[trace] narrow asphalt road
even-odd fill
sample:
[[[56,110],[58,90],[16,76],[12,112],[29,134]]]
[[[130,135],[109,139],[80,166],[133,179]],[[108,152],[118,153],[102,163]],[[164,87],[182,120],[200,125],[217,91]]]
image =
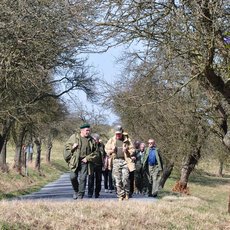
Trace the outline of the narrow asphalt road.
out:
[[[17,200],[53,200],[64,201],[73,200],[72,195],[73,197],[73,191],[69,176],[69,173],[63,173],[65,174],[61,175],[59,179],[44,186],[40,191],[18,197]],[[87,189],[86,187],[86,192],[83,200],[87,199],[88,200],[107,200],[105,199],[113,200],[117,200],[117,198],[114,190],[112,193],[105,193],[103,183],[102,181],[102,189],[100,195],[100,197],[96,199],[94,197],[92,198],[88,198],[87,195]],[[152,198],[146,197],[142,195],[136,194],[134,194],[132,198],[129,200],[138,201],[136,200],[147,201],[154,201],[158,200],[156,198]]]

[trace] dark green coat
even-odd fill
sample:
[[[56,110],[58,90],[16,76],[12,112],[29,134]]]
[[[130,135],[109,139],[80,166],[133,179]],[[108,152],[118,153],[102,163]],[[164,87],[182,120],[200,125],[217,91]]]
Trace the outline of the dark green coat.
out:
[[[70,155],[70,160],[68,161],[68,165],[71,171],[75,171],[78,168],[80,159],[81,143],[81,138],[79,134],[77,133],[76,133],[72,135],[71,136],[68,140],[65,145],[65,152]],[[93,166],[92,164],[93,160],[96,156],[96,144],[93,138],[91,136],[88,138],[88,142],[90,147],[90,154],[86,156],[87,161],[89,162],[88,165],[88,174],[91,174]],[[78,148],[72,152],[72,147],[74,143],[78,144]]]

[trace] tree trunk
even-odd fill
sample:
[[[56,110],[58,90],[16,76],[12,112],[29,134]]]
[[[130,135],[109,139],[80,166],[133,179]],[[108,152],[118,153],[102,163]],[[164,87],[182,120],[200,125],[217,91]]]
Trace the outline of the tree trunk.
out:
[[[22,150],[23,142],[25,135],[25,130],[26,132],[25,126],[20,126],[19,133],[18,132],[18,136],[19,137],[15,138],[16,149],[15,156],[15,163],[14,168],[15,168],[17,172],[21,174],[22,172]]]
[[[0,134],[0,169],[5,172],[8,171],[8,167],[6,163],[6,148],[8,140],[8,136],[10,131],[11,125],[13,124],[13,120],[9,119],[6,119],[2,124],[2,134]]]
[[[40,138],[36,138],[34,142],[35,143],[37,152],[35,164],[35,168],[40,172],[41,157],[41,142]]]
[[[223,177],[223,167],[224,163],[222,159],[219,159],[219,164],[218,175],[219,177]]]
[[[4,139],[2,135],[0,133],[0,153],[2,149],[2,148],[4,144]]]
[[[6,152],[7,140],[5,139],[1,147],[0,156],[0,168],[2,172],[8,172],[8,167],[6,163]]]
[[[174,167],[174,162],[170,162],[166,167],[165,166],[163,172],[159,185],[159,187],[164,188],[165,183],[167,179],[168,179],[171,174],[172,171]]]
[[[225,135],[223,139],[223,142],[226,147],[230,150],[230,131],[228,131]]]
[[[216,107],[216,108],[221,118],[220,129],[221,133],[222,131],[223,139],[223,143],[230,151],[230,131],[228,131],[228,125],[229,127],[228,120],[228,113],[227,113],[225,108],[220,104]]]
[[[22,166],[25,167],[26,167],[26,147],[23,143],[21,150],[21,158]]]
[[[181,171],[181,175],[180,179],[176,184],[173,189],[173,191],[182,193],[189,194],[189,188],[187,187],[188,181],[188,179],[191,173],[194,169],[196,165],[197,164],[200,157],[200,153],[201,147],[199,147],[195,149],[193,153],[187,156],[183,163]]]
[[[46,148],[47,146],[46,155],[46,163],[50,164],[51,160],[50,161],[51,157],[52,144],[52,140],[50,136],[47,141],[47,143]]]

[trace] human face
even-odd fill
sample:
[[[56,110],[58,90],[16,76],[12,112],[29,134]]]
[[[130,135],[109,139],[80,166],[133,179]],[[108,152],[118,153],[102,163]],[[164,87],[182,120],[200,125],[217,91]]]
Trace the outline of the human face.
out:
[[[145,147],[145,145],[146,144],[142,143],[140,145],[140,150],[143,151],[144,151]]]
[[[91,129],[89,128],[83,128],[85,129],[81,129],[81,136],[84,137],[88,137],[90,134]]]
[[[121,140],[122,138],[122,133],[116,133],[115,136],[116,134],[116,139]]]
[[[148,144],[150,148],[154,146],[155,146],[155,141],[153,139],[149,139]]]

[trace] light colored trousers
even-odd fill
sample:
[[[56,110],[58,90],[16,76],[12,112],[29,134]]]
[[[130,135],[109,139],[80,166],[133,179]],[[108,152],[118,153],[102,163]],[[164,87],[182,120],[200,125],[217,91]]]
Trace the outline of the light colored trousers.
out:
[[[113,164],[113,178],[114,176],[117,192],[118,197],[124,197],[125,195],[129,195],[130,187],[129,174],[129,170],[127,164],[127,162],[123,159],[114,159]]]

